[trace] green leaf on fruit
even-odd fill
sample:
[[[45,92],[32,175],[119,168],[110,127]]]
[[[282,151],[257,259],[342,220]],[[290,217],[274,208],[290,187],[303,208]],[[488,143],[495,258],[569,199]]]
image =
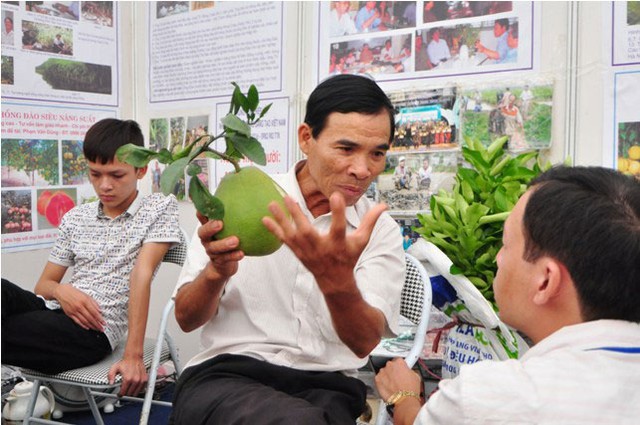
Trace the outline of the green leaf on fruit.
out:
[[[191,179],[189,186],[189,195],[197,210],[202,214],[211,220],[222,220],[224,216],[224,207],[221,201],[217,198],[213,196],[199,178],[196,177]]]
[[[232,134],[227,138],[236,150],[255,163],[261,165],[266,165],[266,155],[264,149],[258,140],[252,137],[247,137],[240,134]]]

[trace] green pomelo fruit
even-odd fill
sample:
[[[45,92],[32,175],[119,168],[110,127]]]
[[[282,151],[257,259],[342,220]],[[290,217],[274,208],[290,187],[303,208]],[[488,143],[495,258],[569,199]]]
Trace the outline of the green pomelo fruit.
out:
[[[240,172],[227,174],[222,179],[214,195],[224,204],[223,230],[215,235],[215,239],[222,239],[233,235],[238,237],[240,242],[239,249],[249,256],[262,256],[270,254],[280,248],[282,242],[269,232],[262,222],[263,217],[272,215],[268,209],[268,205],[273,201],[277,202],[283,210],[287,211],[284,205],[284,191],[265,173],[255,166],[241,168]]]

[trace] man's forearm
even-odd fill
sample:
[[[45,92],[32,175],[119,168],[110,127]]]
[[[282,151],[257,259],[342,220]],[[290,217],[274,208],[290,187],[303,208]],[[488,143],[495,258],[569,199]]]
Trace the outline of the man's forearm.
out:
[[[192,282],[186,284],[179,289],[176,297],[175,314],[177,322],[183,331],[190,332],[198,328],[207,322],[210,318],[214,316],[218,308],[220,298],[228,279],[223,277],[214,270],[212,264],[208,263],[206,267],[202,271]]]
[[[381,312],[367,303],[353,281],[353,286],[342,292],[333,292],[324,296],[332,318],[333,325],[340,339],[360,358],[366,357],[378,344],[384,331],[385,319]]]

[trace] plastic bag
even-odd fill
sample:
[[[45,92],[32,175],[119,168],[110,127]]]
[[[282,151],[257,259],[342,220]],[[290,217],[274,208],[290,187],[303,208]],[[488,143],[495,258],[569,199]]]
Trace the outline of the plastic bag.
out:
[[[431,279],[433,294],[433,305],[457,322],[447,335],[442,368],[443,377],[450,378],[457,376],[462,365],[484,360],[502,360],[521,357],[529,348],[523,338],[500,320],[491,305],[469,279],[462,275],[454,275],[450,273],[452,262],[437,246],[423,239],[419,239],[407,251],[423,263]]]

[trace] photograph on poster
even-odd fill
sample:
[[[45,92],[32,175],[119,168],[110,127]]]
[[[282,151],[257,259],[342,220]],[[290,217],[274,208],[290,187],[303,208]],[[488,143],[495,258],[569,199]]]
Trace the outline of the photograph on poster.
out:
[[[394,30],[416,26],[416,1],[331,1],[329,7],[329,29],[331,37],[336,37],[360,33],[367,33]]]
[[[516,63],[518,58],[518,48],[519,26],[516,18],[505,18],[494,21],[452,26],[433,27],[428,30],[416,30],[415,48],[416,56],[415,71],[467,71],[487,65]]]
[[[450,20],[491,15],[501,13],[512,11],[512,1],[424,1],[422,19],[423,23],[429,23]]]
[[[155,193],[161,192],[160,184],[160,180],[162,173],[166,167],[166,165],[160,163],[156,160],[152,160],[148,166],[149,173],[151,177],[152,187],[152,192]]]
[[[215,4],[215,1],[192,1],[191,4],[191,10],[194,11],[198,10],[205,9],[213,8]]]
[[[405,34],[394,36],[362,39],[332,43],[328,69],[330,75],[345,74],[393,74],[413,71],[411,63],[411,34]]]
[[[58,142],[53,140],[1,139],[2,163],[1,167],[2,171],[1,183],[3,187],[40,186],[59,185],[58,156]]]
[[[180,149],[184,147],[186,129],[185,127],[186,125],[184,117],[173,117],[169,119],[170,127],[170,138],[168,150],[175,153]]]
[[[388,204],[390,212],[411,212],[428,210],[430,197],[434,193],[441,189],[449,190],[453,187],[455,174],[459,161],[459,151],[444,151],[443,152],[396,154],[388,155],[384,172],[377,177],[376,186],[379,201]]]
[[[32,209],[31,190],[2,190],[1,213],[1,234],[28,232],[32,231]]]
[[[42,189],[36,191],[37,199],[37,230],[58,228],[65,214],[77,205],[77,188],[59,188],[55,189]]]
[[[79,1],[25,1],[25,10],[28,12],[32,12],[65,19],[78,21],[80,16],[79,7]]]
[[[2,55],[1,74],[1,85],[14,85],[14,61],[12,56],[8,56]]]
[[[190,144],[201,136],[208,134],[208,126],[209,118],[206,114],[202,116],[193,116],[187,117],[186,131],[185,142],[185,146]]]
[[[56,59],[50,58],[35,68],[36,74],[40,74],[50,89],[101,94],[112,94],[111,66],[79,62],[63,59]]]
[[[73,33],[72,29],[46,24],[22,20],[22,48],[26,50],[32,50],[67,55],[73,55]]]
[[[169,124],[167,118],[158,118],[154,119],[150,119],[149,130],[149,148],[157,152],[163,149],[168,149],[169,135]]]
[[[74,185],[89,184],[87,163],[83,153],[83,140],[62,140],[62,185]]]
[[[506,149],[513,151],[532,149],[545,149],[551,146],[551,126],[553,99],[553,88],[552,84],[532,85],[519,83],[515,85],[497,87],[469,89],[462,90],[461,101],[462,132],[463,138],[477,139],[487,144],[499,137],[508,136],[509,140],[506,145]]]
[[[403,248],[405,251],[422,236],[413,229],[420,226],[420,221],[416,218],[394,218],[399,227],[401,233],[403,237]]]
[[[1,44],[9,46],[10,45],[14,45],[14,15],[12,11],[2,10],[2,23]]]
[[[634,122],[618,122],[618,155],[617,164],[618,170],[628,175],[631,175],[640,181],[640,121]]]
[[[189,11],[189,1],[156,1],[156,19],[164,18],[173,15],[184,13]]]
[[[627,9],[627,25],[640,25],[640,1],[626,1]]]
[[[113,27],[113,1],[82,1],[82,20],[103,26]]]
[[[458,140],[459,118],[459,111],[455,88],[435,88],[437,89],[425,90],[403,91],[387,93],[394,106],[396,113],[396,129],[390,150],[392,152],[410,152],[453,149],[459,148]]]

